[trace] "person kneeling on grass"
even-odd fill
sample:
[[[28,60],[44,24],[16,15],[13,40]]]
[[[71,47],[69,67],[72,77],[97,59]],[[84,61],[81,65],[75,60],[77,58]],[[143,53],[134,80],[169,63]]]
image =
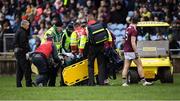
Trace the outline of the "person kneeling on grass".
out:
[[[55,63],[61,63],[61,60],[59,59],[57,50],[55,45],[53,44],[52,37],[51,35],[47,35],[47,41],[39,46],[40,47],[37,47],[35,51],[32,55],[32,63],[37,67],[39,74],[36,78],[35,82],[34,83],[36,87],[36,85],[39,86],[47,86],[47,84],[49,77],[49,61],[48,61],[52,55],[52,57]]]

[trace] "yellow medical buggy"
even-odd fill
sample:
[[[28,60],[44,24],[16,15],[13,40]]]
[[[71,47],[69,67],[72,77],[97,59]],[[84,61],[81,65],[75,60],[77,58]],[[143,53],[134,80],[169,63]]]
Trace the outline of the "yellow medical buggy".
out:
[[[173,67],[171,63],[169,51],[169,42],[165,40],[161,41],[138,41],[137,44],[138,52],[141,58],[142,63],[144,71],[145,77],[148,81],[160,80],[162,84],[163,83],[173,83]],[[146,22],[140,22],[136,25],[141,28],[147,27],[151,28],[151,31],[153,31],[152,28],[156,28],[163,27],[167,29],[168,29],[169,25],[168,23],[162,22],[155,22],[150,21]],[[138,83],[139,79],[139,77],[136,66],[133,62],[130,67],[130,69],[128,73],[128,83]]]

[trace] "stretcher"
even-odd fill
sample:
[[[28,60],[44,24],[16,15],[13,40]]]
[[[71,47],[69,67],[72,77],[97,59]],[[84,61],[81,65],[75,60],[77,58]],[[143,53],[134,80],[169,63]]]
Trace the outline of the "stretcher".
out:
[[[77,83],[85,80],[88,79],[88,60],[86,59],[84,60],[83,60],[72,65],[68,66],[64,68],[63,73],[64,83],[69,86],[73,85]],[[98,69],[97,60],[95,60],[94,67],[94,75],[98,75]]]
[[[36,66],[32,63],[31,67],[32,73],[33,73],[37,75],[39,74],[39,72]]]

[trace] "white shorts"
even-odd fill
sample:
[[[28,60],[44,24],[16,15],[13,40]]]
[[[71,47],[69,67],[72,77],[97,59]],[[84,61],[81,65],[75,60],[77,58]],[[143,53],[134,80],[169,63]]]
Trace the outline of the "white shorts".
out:
[[[124,56],[126,60],[132,60],[136,58],[135,53],[136,52],[124,52]]]

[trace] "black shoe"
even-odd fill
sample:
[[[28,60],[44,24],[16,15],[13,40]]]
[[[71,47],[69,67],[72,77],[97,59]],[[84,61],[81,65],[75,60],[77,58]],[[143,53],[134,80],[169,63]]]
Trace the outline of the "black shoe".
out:
[[[17,86],[17,88],[21,88],[23,86]]]
[[[37,87],[37,85],[33,80],[32,85],[35,87]]]
[[[95,86],[95,84],[88,84],[88,86]]]
[[[25,86],[28,87],[32,87],[32,83],[28,85]]]
[[[63,86],[68,86],[65,84],[60,84],[61,88]]]
[[[105,83],[102,85],[106,86],[110,86],[110,84],[109,83]]]
[[[17,84],[16,87],[20,88],[21,86],[22,88],[22,84]]]

